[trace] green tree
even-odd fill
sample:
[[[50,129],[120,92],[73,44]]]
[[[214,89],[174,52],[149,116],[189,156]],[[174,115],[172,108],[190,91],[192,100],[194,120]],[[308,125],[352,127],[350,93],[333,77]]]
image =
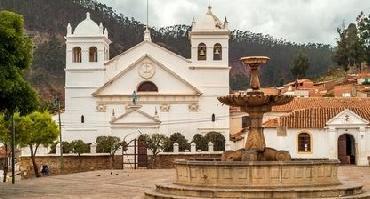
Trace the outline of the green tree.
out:
[[[114,156],[115,154],[121,146],[123,147],[128,145],[123,141],[121,142],[119,137],[113,136],[98,136],[96,139],[96,145],[97,143],[96,149],[97,153],[109,153],[111,158],[111,168],[113,168],[114,162]]]
[[[307,55],[301,52],[299,52],[297,56],[294,58],[292,66],[290,70],[293,76],[293,77],[297,78],[301,78],[305,77],[306,73],[309,68],[310,64]]]
[[[360,41],[364,49],[364,58],[367,63],[370,64],[370,13],[367,17],[362,11],[359,16],[357,18],[357,25],[360,37]]]
[[[16,128],[20,146],[24,147],[28,146],[30,149],[32,162],[34,170],[36,177],[40,177],[38,166],[35,159],[39,146],[42,145],[46,147],[51,144],[55,142],[58,138],[59,132],[58,128],[56,124],[52,119],[50,114],[46,112],[37,112],[37,111],[25,116],[21,116],[18,114],[15,115],[15,120]]]
[[[217,151],[224,151],[225,149],[225,138],[221,133],[215,132],[210,132],[205,135],[205,141],[206,139],[208,144],[210,142],[214,144],[214,150]]]
[[[338,65],[342,66],[346,71],[351,67],[355,67],[356,69],[360,69],[361,65],[362,62],[365,61],[365,54],[364,50],[359,34],[357,27],[355,23],[350,23],[347,28],[339,29],[338,27],[337,31],[339,35],[339,39],[337,42],[337,48],[334,57],[334,59]]]
[[[208,145],[207,141],[204,136],[203,136],[199,134],[195,134],[193,137],[193,138],[192,142],[196,144],[196,150],[207,151],[208,151]]]
[[[77,153],[79,157],[80,157],[82,153],[88,153],[90,152],[90,148],[89,144],[85,143],[81,140],[75,140],[71,142],[71,145],[74,153]]]
[[[39,101],[37,95],[30,85],[25,81],[23,76],[24,70],[30,67],[32,59],[32,41],[25,35],[23,25],[24,27],[23,16],[7,11],[0,11],[0,111],[4,111],[8,116],[12,114],[17,110],[22,114],[26,114],[35,110],[38,106]]]
[[[230,85],[229,85],[232,90],[246,90],[249,86],[249,79],[246,75],[240,74],[236,74],[232,76],[231,75],[230,81]]]
[[[149,149],[152,153],[152,164],[155,165],[158,153],[159,153],[165,149],[166,145],[169,141],[168,137],[164,135],[156,133],[156,134],[149,135],[147,134],[143,135],[144,137],[144,141],[147,149]]]
[[[164,151],[168,152],[172,152],[173,150],[173,145],[174,143],[178,143],[179,145],[179,151],[191,150],[190,149],[190,143],[188,143],[188,141],[185,137],[185,136],[180,133],[175,133],[171,135],[170,136],[168,141],[165,145],[165,147]]]
[[[120,142],[120,138],[115,136],[98,136],[96,139],[96,145],[97,143],[96,149],[97,153],[108,153],[113,156],[120,147],[122,143]]]

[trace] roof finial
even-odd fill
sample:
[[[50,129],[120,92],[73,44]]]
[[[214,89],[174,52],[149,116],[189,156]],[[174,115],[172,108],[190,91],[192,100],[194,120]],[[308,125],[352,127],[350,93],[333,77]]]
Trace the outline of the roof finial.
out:
[[[88,11],[86,14],[86,19],[90,19],[90,13]]]
[[[152,39],[151,41],[151,36],[149,28],[149,16],[148,18],[149,14],[149,1],[147,0],[146,3],[147,3],[146,14],[146,22],[144,34],[144,41],[150,41],[151,43]]]
[[[151,39],[150,29],[149,31],[148,26],[145,27],[144,36],[144,41],[151,41],[149,42],[153,41]]]
[[[67,35],[71,35],[72,33],[72,28],[70,23],[68,23],[67,28]]]
[[[211,13],[212,6],[211,5],[211,0],[209,0],[208,11],[208,13]]]

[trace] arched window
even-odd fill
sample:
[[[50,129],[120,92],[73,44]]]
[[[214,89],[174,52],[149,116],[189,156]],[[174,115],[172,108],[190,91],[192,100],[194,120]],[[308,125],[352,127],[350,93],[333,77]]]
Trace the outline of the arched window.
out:
[[[218,43],[214,45],[213,52],[213,60],[222,60],[222,48],[221,44]]]
[[[158,88],[153,82],[149,81],[145,81],[143,82],[138,86],[137,91],[140,92],[158,92]]]
[[[299,133],[298,136],[298,152],[311,152],[311,138],[310,134],[306,133]]]
[[[105,47],[104,52],[105,56],[105,60],[109,60],[109,54],[107,49]]]
[[[207,48],[205,44],[204,43],[200,43],[198,46],[198,60],[206,60],[207,54]]]
[[[95,47],[90,47],[89,50],[89,62],[97,62],[97,48]]]
[[[216,118],[215,114],[213,113],[211,116],[212,123],[213,122],[215,122]]]
[[[85,120],[84,115],[81,115],[81,120],[80,118],[82,124],[83,122],[84,124]]]
[[[75,63],[81,63],[81,48],[79,47],[75,47],[71,50],[73,51],[72,58],[72,62]]]

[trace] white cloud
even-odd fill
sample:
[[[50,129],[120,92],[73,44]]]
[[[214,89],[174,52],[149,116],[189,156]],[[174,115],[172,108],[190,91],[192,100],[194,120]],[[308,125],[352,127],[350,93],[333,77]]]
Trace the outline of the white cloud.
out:
[[[212,0],[213,12],[220,18],[227,16],[231,28],[269,34],[277,38],[281,38],[296,42],[317,42],[334,44],[337,36],[336,29],[344,22],[348,24],[356,19],[355,18],[362,10],[366,12],[370,10],[370,0],[252,0]],[[157,26],[167,26],[177,24],[191,24],[192,19],[207,12],[208,0],[149,0],[149,24]],[[145,24],[146,18],[146,0],[101,0],[99,1],[106,4],[126,16],[133,17]]]

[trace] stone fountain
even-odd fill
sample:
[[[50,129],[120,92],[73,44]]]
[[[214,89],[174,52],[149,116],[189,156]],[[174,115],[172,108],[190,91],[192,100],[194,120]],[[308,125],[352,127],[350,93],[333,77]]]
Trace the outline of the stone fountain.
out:
[[[236,151],[225,151],[220,161],[188,160],[176,160],[175,164],[176,170],[176,179],[174,183],[165,183],[156,185],[156,190],[145,193],[145,198],[336,198],[340,197],[349,198],[366,198],[370,196],[362,192],[362,185],[353,183],[341,183],[338,179],[337,174],[338,160],[291,160],[291,157],[287,151],[282,151],[266,147],[262,124],[263,114],[270,111],[274,105],[281,105],[290,102],[293,98],[292,96],[274,95],[266,95],[260,90],[259,71],[260,65],[267,63],[269,57],[259,56],[242,57],[241,60],[246,66],[250,68],[250,83],[251,91],[219,97],[218,100],[223,103],[230,106],[237,106],[249,114],[251,121],[246,143],[244,148]]]

